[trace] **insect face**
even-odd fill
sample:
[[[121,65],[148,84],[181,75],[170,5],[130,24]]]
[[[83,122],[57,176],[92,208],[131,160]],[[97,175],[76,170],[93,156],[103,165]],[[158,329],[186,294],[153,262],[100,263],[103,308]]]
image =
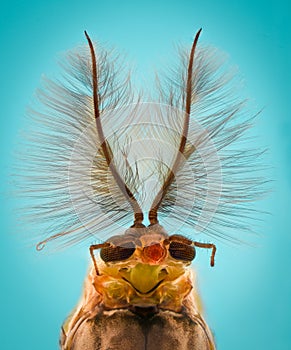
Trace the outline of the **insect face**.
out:
[[[100,252],[100,259],[97,263],[98,271],[94,280],[94,285],[97,292],[103,295],[105,305],[111,308],[125,306],[151,307],[157,305],[175,310],[182,308],[182,301],[191,289],[190,271],[186,269],[195,255],[195,249],[191,244],[190,240],[188,245],[180,240],[187,240],[181,236],[168,236],[160,225],[154,225],[147,228],[138,229],[132,228],[127,231],[124,236],[118,236],[110,240],[110,245],[102,248]]]

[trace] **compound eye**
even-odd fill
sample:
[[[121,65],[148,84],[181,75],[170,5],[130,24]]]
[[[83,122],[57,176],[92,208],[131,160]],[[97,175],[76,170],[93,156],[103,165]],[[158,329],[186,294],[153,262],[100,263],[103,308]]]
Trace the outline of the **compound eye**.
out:
[[[195,249],[194,247],[180,242],[171,241],[173,242],[170,242],[169,250],[171,257],[177,260],[188,261],[192,261],[195,257],[196,254]]]
[[[122,261],[127,259],[131,257],[135,251],[136,248],[133,242],[129,242],[121,246],[106,247],[101,249],[100,254],[101,259],[105,262],[111,262]]]

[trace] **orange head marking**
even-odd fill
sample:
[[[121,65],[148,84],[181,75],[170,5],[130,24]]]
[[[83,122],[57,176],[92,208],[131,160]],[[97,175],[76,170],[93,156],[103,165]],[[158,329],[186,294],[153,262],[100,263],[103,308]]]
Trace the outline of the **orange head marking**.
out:
[[[143,257],[144,262],[147,262],[156,263],[163,259],[165,257],[166,253],[166,252],[165,248],[158,243],[156,243],[145,247],[143,250]]]

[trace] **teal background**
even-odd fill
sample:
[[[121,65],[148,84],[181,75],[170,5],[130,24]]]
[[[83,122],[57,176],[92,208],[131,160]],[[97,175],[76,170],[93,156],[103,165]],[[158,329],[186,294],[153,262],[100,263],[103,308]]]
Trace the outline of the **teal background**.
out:
[[[9,178],[13,150],[17,141],[17,134],[24,122],[24,113],[34,91],[39,85],[41,75],[56,72],[56,54],[84,42],[84,28],[95,39],[115,46],[128,54],[129,59],[136,64],[138,78],[143,79],[154,67],[158,70],[174,51],[173,43],[182,42],[189,45],[197,28],[203,27],[201,42],[212,44],[228,53],[232,62],[238,65],[245,78],[247,94],[256,101],[257,107],[264,108],[255,130],[259,137],[255,147],[267,146],[270,150],[266,157],[267,164],[273,168],[266,175],[273,179],[272,192],[257,206],[272,213],[265,217],[260,229],[261,235],[254,238],[257,247],[233,246],[218,243],[217,266],[213,269],[208,268],[208,256],[206,252],[201,253],[197,260],[198,278],[207,321],[214,332],[219,350],[249,349],[258,350],[291,350],[290,316],[291,312],[291,255],[290,194],[291,176],[290,155],[291,151],[290,84],[290,37],[291,21],[289,1],[225,1],[149,1],[145,2],[129,1],[59,1],[53,0],[45,2],[27,0],[23,1],[1,1],[0,7],[1,89],[1,220],[1,312],[0,317],[1,349],[49,350],[57,349],[59,328],[63,320],[77,302],[89,259],[86,247],[73,248],[54,254],[37,253],[33,247],[27,247],[26,243],[15,231],[16,222],[10,202]]]

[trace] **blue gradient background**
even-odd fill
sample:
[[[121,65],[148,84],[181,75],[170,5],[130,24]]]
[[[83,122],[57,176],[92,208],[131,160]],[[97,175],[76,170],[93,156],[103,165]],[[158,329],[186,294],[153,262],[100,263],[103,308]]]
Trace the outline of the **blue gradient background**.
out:
[[[32,248],[27,248],[24,241],[15,234],[15,220],[9,200],[8,174],[18,130],[24,124],[24,112],[35,89],[39,84],[42,73],[50,74],[56,71],[56,55],[84,41],[83,30],[87,30],[93,38],[116,46],[128,54],[130,60],[136,63],[138,74],[143,77],[155,67],[159,68],[174,51],[173,44],[179,42],[189,43],[198,28],[203,27],[201,42],[213,44],[229,54],[231,61],[237,64],[245,78],[247,94],[256,100],[257,107],[264,107],[255,131],[260,136],[255,146],[268,145],[267,163],[274,168],[266,175],[273,178],[273,192],[258,205],[272,214],[265,217],[261,229],[262,235],[254,239],[258,247],[220,245],[215,269],[209,269],[207,253],[201,253],[197,260],[201,293],[204,301],[206,317],[210,326],[214,331],[219,350],[249,349],[254,350],[291,350],[290,316],[291,312],[291,261],[290,188],[291,178],[290,155],[291,151],[290,84],[290,37],[291,19],[288,1],[194,1],[149,1],[145,2],[117,1],[59,1],[53,0],[45,2],[28,0],[23,1],[1,1],[0,7],[1,89],[1,220],[1,312],[0,317],[1,349],[50,350],[58,348],[59,327],[78,299],[89,259],[87,249],[74,248],[52,255],[38,253]]]

